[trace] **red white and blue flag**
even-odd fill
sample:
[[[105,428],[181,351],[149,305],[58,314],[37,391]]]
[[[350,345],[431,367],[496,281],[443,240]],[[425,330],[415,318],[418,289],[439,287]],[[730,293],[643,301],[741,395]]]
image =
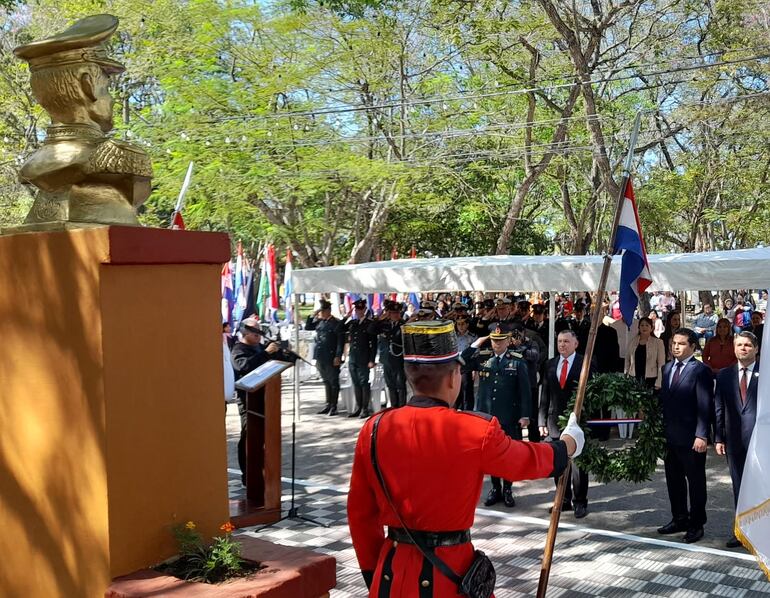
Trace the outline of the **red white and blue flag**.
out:
[[[619,294],[620,307],[624,322],[630,327],[637,307],[640,295],[651,285],[652,281],[636,203],[630,177],[626,181],[624,197],[613,253],[617,254],[623,251],[621,270]]]
[[[222,322],[225,323],[233,324],[233,306],[234,302],[233,285],[233,276],[229,261],[223,265],[221,276],[221,310]]]

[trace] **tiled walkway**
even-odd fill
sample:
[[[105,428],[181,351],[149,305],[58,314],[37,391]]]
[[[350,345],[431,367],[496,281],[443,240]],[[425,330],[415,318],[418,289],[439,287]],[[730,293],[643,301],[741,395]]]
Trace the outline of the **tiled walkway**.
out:
[[[729,528],[729,485],[717,457],[710,452],[710,522],[705,531],[710,539],[694,545],[661,539],[651,526],[667,522],[666,499],[661,471],[649,485],[591,485],[589,517],[577,522],[569,513],[562,518],[547,596],[577,598],[594,596],[629,597],[663,596],[673,598],[701,598],[724,596],[733,598],[770,596],[770,584],[751,557],[742,550],[732,551],[719,549]],[[353,445],[359,422],[345,418],[323,418],[311,414],[319,405],[316,385],[303,385],[303,420],[296,428],[302,444],[298,452],[298,479],[296,497],[302,515],[324,522],[330,527],[317,527],[301,521],[285,521],[260,531],[250,527],[243,532],[283,544],[307,546],[336,556],[338,563],[338,584],[331,598],[364,597],[366,593],[349,537],[345,512],[346,491]],[[545,509],[552,497],[552,484],[543,481],[515,485],[518,504],[513,510],[479,508],[473,530],[474,544],[493,558],[498,576],[496,597],[535,596],[548,521]],[[284,509],[288,508],[290,497],[289,475],[290,385],[284,396]],[[228,417],[231,464],[238,422],[231,406]],[[237,471],[230,469],[230,487],[233,498],[242,492]]]

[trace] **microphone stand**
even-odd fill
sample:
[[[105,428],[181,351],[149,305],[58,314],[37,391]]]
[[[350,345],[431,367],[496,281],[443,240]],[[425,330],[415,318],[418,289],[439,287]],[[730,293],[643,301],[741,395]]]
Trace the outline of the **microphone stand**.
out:
[[[299,508],[295,501],[296,459],[296,432],[297,410],[297,401],[293,399],[292,420],[291,459],[291,500],[288,512],[277,521],[261,526],[254,531],[258,532],[275,525],[283,521],[288,520],[294,521],[299,520],[314,525],[328,528],[329,524],[323,523],[315,519],[301,515]],[[312,366],[312,364],[290,349],[281,349],[289,355],[305,362]],[[295,368],[293,391],[295,397],[298,392],[299,376]],[[266,336],[266,340],[273,342],[280,342]]]

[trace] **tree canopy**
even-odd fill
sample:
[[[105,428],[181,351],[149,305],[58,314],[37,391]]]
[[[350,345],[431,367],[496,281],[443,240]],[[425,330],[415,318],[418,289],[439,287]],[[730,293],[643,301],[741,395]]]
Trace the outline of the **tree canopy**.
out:
[[[642,128],[634,157],[633,180],[649,251],[689,251],[755,246],[770,234],[767,185],[770,157],[767,131],[770,3],[754,0],[583,0],[478,0],[329,1],[177,0],[40,0],[6,5],[0,23],[0,226],[21,221],[34,192],[16,183],[16,168],[42,140],[47,119],[30,94],[26,66],[12,57],[13,46],[50,34],[88,13],[109,12],[122,19],[112,50],[128,69],[115,83],[117,135],[142,145],[152,155],[155,173],[153,193],[140,215],[145,224],[167,226],[188,162],[196,162],[184,217],[189,228],[227,231],[247,245],[267,239],[292,248],[303,266],[387,258],[394,247],[402,257],[415,245],[419,255],[464,255],[493,253],[604,252],[634,115],[642,111]]]

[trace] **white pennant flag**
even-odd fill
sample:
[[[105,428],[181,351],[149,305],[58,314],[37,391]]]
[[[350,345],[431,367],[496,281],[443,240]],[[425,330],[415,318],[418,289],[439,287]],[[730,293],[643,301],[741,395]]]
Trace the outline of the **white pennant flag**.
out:
[[[755,555],[761,568],[770,580],[770,358],[760,360],[757,394],[757,410],[755,427],[748,447],[736,512],[735,533],[747,549]],[[762,339],[764,347],[770,347],[770,326],[765,326]]]

